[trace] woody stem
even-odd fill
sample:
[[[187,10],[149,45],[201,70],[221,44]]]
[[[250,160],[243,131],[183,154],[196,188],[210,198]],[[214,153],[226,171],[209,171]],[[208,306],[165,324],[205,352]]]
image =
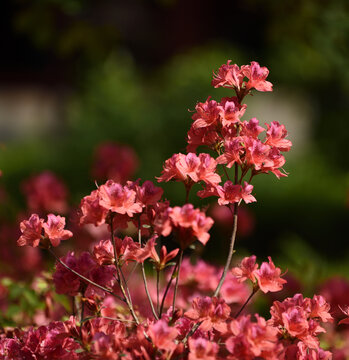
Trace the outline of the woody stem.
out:
[[[233,212],[233,228],[230,243],[228,256],[226,262],[221,278],[213,296],[216,297],[218,296],[225,279],[230,267],[231,262],[233,253],[237,230],[238,208],[238,203],[236,202],[234,203]],[[238,180],[238,168],[236,163],[235,165],[235,184],[237,184]]]
[[[54,257],[58,263],[59,263],[68,270],[75,274],[77,276],[84,281],[94,286],[111,295],[115,297],[124,302],[126,302],[126,300],[113,292],[113,291],[102,286],[87,278],[81,274],[76,271],[72,269],[62,261],[58,258],[58,256],[54,253],[52,249],[49,249],[49,251]]]
[[[142,261],[141,266],[142,274],[144,285],[145,291],[151,308],[153,315],[156,320],[160,319],[159,318],[154,307],[154,305],[149,292],[146,276],[145,271],[144,264]],[[140,246],[141,244],[141,233],[140,220],[138,223],[138,239]]]
[[[175,277],[175,275],[178,265],[178,261],[175,266],[171,275],[171,276],[170,280],[169,280],[164,293],[161,303],[159,315],[161,317],[163,310],[164,305],[166,297],[172,282]]]
[[[116,248],[115,238],[114,233],[113,225],[113,221],[112,217],[109,226],[110,224],[111,237],[113,248],[115,261],[115,265],[120,288],[130,312],[137,325],[140,323],[138,318],[135,312],[130,298],[128,298],[127,294],[124,287],[123,282],[125,279],[121,271],[119,264]],[[129,294],[128,287],[127,289],[127,290]]]
[[[175,286],[174,291],[173,300],[172,311],[172,315],[174,314],[175,310],[175,306],[176,298],[178,287],[180,272],[180,270],[183,258],[183,251],[181,248],[178,262],[178,269],[177,273]]]
[[[254,295],[259,289],[258,287],[256,288],[254,287],[251,294],[250,295],[240,309],[235,315],[234,318],[237,318],[241,313],[252,298]]]

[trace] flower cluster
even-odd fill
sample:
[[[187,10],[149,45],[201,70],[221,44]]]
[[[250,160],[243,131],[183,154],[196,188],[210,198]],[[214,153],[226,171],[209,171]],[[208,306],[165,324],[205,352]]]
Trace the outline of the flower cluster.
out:
[[[289,151],[292,145],[284,125],[274,121],[262,128],[256,118],[245,121],[241,120],[247,108],[242,99],[254,91],[272,91],[272,85],[267,79],[269,71],[255,62],[240,67],[228,61],[213,75],[212,86],[228,88],[236,93],[232,96],[223,98],[218,102],[209,97],[206,101],[196,105],[192,124],[187,136],[187,154],[175,154],[165,162],[159,182],[178,181],[185,185],[186,194],[185,205],[173,207],[163,196],[163,190],[149,181],[126,181],[135,169],[135,157],[129,149],[107,143],[98,150],[94,170],[96,179],[110,178],[81,200],[78,223],[82,226],[91,224],[100,229],[90,252],[69,252],[63,257],[56,256],[54,248],[74,234],[65,228],[65,217],[49,214],[46,221],[36,214],[20,223],[21,235],[17,242],[20,247],[26,245],[48,249],[56,258],[56,267],[52,278],[56,295],[67,297],[72,305],[65,301],[65,322],[62,316],[52,319],[46,314],[36,314],[38,328],[6,329],[0,334],[0,355],[5,359],[44,359],[83,360],[91,359],[224,360],[304,360],[331,359],[331,353],[320,347],[320,335],[326,332],[323,323],[333,322],[329,304],[321,294],[305,299],[300,293],[281,301],[274,301],[270,309],[271,319],[245,313],[256,296],[282,290],[286,283],[280,268],[276,267],[270,257],[259,265],[255,256],[246,257],[236,266],[230,269],[237,230],[238,207],[242,201],[248,204],[256,201],[251,182],[256,175],[271,172],[279,178],[288,175],[282,168],[285,163],[283,152]],[[206,246],[214,220],[189,202],[190,191],[197,182],[204,187],[197,192],[199,197],[215,196],[219,202],[231,215],[232,234],[225,267],[214,266],[196,258],[203,247],[190,246],[196,240]],[[47,288],[44,296],[47,310],[53,308],[53,290]],[[207,146],[209,153],[195,153],[200,146]],[[148,264],[154,268],[154,276],[150,276]],[[48,208],[47,204],[31,208]],[[348,322],[347,318],[341,321],[344,327]],[[348,317],[348,308],[343,308],[344,313]],[[170,244],[173,239],[179,245]]]
[[[28,245],[35,247],[39,246],[39,244],[43,246],[47,246],[50,244],[55,247],[59,245],[62,240],[66,240],[73,236],[72,232],[64,229],[65,225],[65,218],[58,215],[50,214],[46,217],[48,218],[46,222],[42,219],[36,214],[32,214],[29,219],[21,222],[20,227],[22,234],[16,243],[20,246]]]

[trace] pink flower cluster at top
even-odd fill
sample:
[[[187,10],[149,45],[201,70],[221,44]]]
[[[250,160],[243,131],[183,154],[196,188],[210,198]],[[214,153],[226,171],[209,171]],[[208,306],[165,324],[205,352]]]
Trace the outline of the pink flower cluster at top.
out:
[[[243,98],[254,89],[261,91],[272,91],[272,84],[266,80],[269,71],[255,62],[240,68],[236,65],[231,65],[229,60],[214,76],[212,83],[213,87],[225,87],[234,89],[236,96],[222,98],[219,103],[209,97],[205,102],[196,105],[192,124],[187,137],[188,144],[187,148],[188,154],[175,154],[165,162],[162,174],[157,181],[165,181],[174,180],[184,182],[188,190],[193,183],[202,182],[204,186],[204,190],[198,192],[199,197],[217,196],[220,205],[227,205],[231,203],[239,203],[242,199],[246,203],[257,201],[252,194],[253,186],[249,184],[253,177],[259,174],[272,172],[279,178],[288,175],[282,168],[285,163],[285,159],[281,152],[289,151],[292,145],[291,141],[286,139],[287,133],[285,126],[276,121],[266,124],[267,130],[259,125],[259,121],[255,117],[247,121],[241,121],[246,109],[246,104],[242,104]],[[227,168],[236,167],[234,181],[230,180],[227,171],[224,172],[227,177],[225,184],[221,184],[221,177],[217,172],[217,167],[220,163]],[[205,153],[197,155],[194,153],[199,146],[206,146],[217,154],[216,159]],[[248,182],[242,179],[249,173]],[[261,139],[261,133],[265,133],[264,140]]]

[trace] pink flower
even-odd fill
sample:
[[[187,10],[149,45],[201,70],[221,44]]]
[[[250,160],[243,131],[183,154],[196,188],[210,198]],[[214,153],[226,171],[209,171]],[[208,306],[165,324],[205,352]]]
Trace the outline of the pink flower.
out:
[[[213,224],[213,220],[198,209],[194,209],[193,204],[187,204],[181,207],[169,208],[168,214],[170,221],[169,227],[161,234],[167,237],[172,229],[175,229],[178,233],[180,243],[182,250],[188,246],[197,238],[201,243],[205,245],[209,239],[210,236],[208,232]]]
[[[228,164],[226,165],[229,169],[230,168],[235,164],[233,163],[241,164],[241,159],[240,157],[243,153],[244,148],[242,144],[243,139],[241,137],[237,137],[225,142],[224,145],[224,153],[217,158],[216,160],[218,164]]]
[[[257,138],[259,134],[266,130],[263,127],[259,126],[259,122],[258,119],[254,118],[253,118],[248,121],[249,122],[245,121],[242,124],[242,128],[240,133],[242,136],[246,136],[254,138]]]
[[[161,271],[165,268],[167,263],[177,256],[179,249],[175,249],[169,253],[168,254],[166,246],[162,246],[161,250],[160,251],[160,257],[158,254],[155,248],[155,243],[156,237],[151,237],[153,238],[149,239],[144,248],[145,250],[149,249],[150,255],[150,261],[154,262],[157,271]]]
[[[147,332],[153,343],[156,348],[170,352],[174,351],[176,347],[174,340],[178,337],[178,333],[177,329],[168,325],[166,321],[161,319],[155,323],[149,326]]]
[[[245,182],[243,188],[240,184],[234,185],[231,181],[227,180],[223,186],[217,186],[216,189],[219,196],[218,201],[219,205],[227,205],[227,204],[239,202],[240,200],[244,200],[245,203],[255,202],[256,200],[252,194],[253,186]]]
[[[214,124],[218,121],[219,117],[220,110],[216,101],[212,100],[210,100],[210,96],[206,101],[205,103],[198,103],[195,108],[197,112],[191,117],[194,121],[193,125],[193,129],[205,128],[210,126]]]
[[[94,256],[96,260],[99,265],[112,265],[114,262],[114,255],[113,246],[110,240],[101,240],[98,244],[94,246],[93,253]]]
[[[195,152],[197,148],[197,147],[202,146],[214,147],[214,146],[219,139],[219,135],[216,131],[216,127],[217,126],[213,125],[212,126],[203,128],[194,128],[192,125],[191,127],[187,134],[187,141],[188,145],[186,150],[189,152]]]
[[[241,262],[239,266],[232,269],[232,274],[236,277],[239,282],[242,282],[248,279],[249,279],[253,282],[256,282],[255,273],[258,267],[258,264],[256,264],[256,257],[257,256],[253,255],[249,257],[245,257]]]
[[[49,239],[51,243],[54,247],[58,246],[62,240],[66,240],[74,235],[73,234],[72,232],[64,229],[65,225],[65,218],[58,215],[58,216],[51,214],[50,214],[46,217],[48,218],[47,222],[43,223],[43,227],[45,231],[45,234]]]
[[[284,125],[280,125],[278,121],[273,121],[270,125],[266,124],[268,129],[265,144],[274,147],[278,148],[281,151],[289,151],[292,145],[291,141],[285,138],[287,135],[287,131]]]
[[[219,350],[219,348],[217,344],[213,342],[211,342],[205,339],[206,338],[198,337],[200,338],[192,339],[194,338],[189,338],[189,348],[190,352],[189,353],[188,360],[197,360],[201,359],[208,360],[216,360],[217,358],[216,356]]]
[[[223,187],[219,185],[216,189],[220,198],[218,200],[219,205],[226,205],[230,203],[235,203],[240,201],[241,199],[241,185],[237,184],[238,185],[235,185],[230,181],[229,180],[224,183]]]
[[[151,181],[147,180],[141,185],[143,186],[137,186],[136,189],[138,199],[144,206],[153,205],[158,202],[161,198],[163,193],[163,189],[159,187],[154,186],[154,185]]]
[[[161,176],[157,178],[159,182],[173,180],[181,181],[185,182],[190,181],[196,182],[203,181],[209,184],[218,184],[221,180],[220,176],[215,172],[217,164],[215,160],[208,154],[201,153],[198,157],[195,153],[189,153],[186,155],[180,153],[178,154],[174,154],[170,159],[166,160]]]
[[[198,297],[193,300],[192,305],[192,309],[183,314],[190,319],[201,322],[200,329],[204,331],[209,331],[214,329],[218,331],[223,333],[227,331],[227,326],[226,321],[229,317],[231,310],[229,306],[225,302],[223,299],[219,299],[215,297],[211,298],[207,296],[205,297]]]
[[[251,322],[251,316],[242,316],[237,319],[233,319],[229,326],[232,336],[226,340],[226,349],[234,356],[230,359],[253,359],[257,358],[270,359],[278,359],[274,357],[278,347],[277,340],[277,329],[268,325],[264,318],[261,317],[256,314],[257,323]],[[273,357],[269,356],[274,353]]]
[[[99,200],[100,202],[99,194],[98,190],[93,190],[90,195],[86,196],[81,200],[80,207],[81,212],[82,216],[80,218],[80,225],[89,224],[93,224],[96,226],[102,225],[105,221],[105,218],[108,212],[108,210],[100,205]]]
[[[275,267],[274,263],[272,261],[271,257],[268,257],[270,263],[264,262],[262,263],[259,269],[255,271],[255,275],[257,279],[259,287],[264,293],[280,291],[284,285],[287,281],[280,277],[281,271],[280,269]]]
[[[99,187],[99,195],[100,199],[99,204],[108,210],[121,214],[126,214],[131,217],[136,213],[142,212],[142,207],[140,203],[136,202],[136,192],[130,189],[126,186],[123,186],[109,179],[105,184]]]
[[[39,244],[41,239],[44,220],[39,218],[40,217],[36,214],[32,214],[29,219],[30,220],[25,220],[20,223],[20,229],[22,233],[20,237],[17,241],[18,246],[22,246],[27,245],[34,247],[37,247]]]
[[[249,80],[246,85],[246,89],[249,90],[255,88],[256,90],[265,92],[268,91],[272,91],[272,83],[266,81],[266,77],[267,78],[269,74],[269,70],[265,67],[259,67],[261,66],[257,62],[253,61],[250,65],[245,65],[241,67],[241,71]]]
[[[230,97],[232,98],[225,97],[227,98],[222,98],[222,99],[219,106],[219,113],[221,118],[221,122],[223,126],[231,125],[236,123],[240,123],[240,119],[244,114],[248,105],[244,105],[246,104],[241,105],[236,97]]]
[[[217,73],[213,73],[213,79],[211,84],[216,88],[221,87],[225,87],[229,88],[234,87],[238,89],[240,89],[241,86],[243,81],[244,76],[239,68],[239,66],[235,64],[230,66],[231,60],[228,60],[227,64],[223,64],[219,69]]]

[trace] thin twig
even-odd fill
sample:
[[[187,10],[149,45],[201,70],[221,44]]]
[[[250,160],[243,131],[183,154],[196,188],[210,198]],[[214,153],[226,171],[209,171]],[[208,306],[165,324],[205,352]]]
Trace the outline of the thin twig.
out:
[[[233,227],[231,238],[228,255],[224,269],[221,278],[217,287],[214,293],[214,297],[218,296],[225,279],[229,269],[234,251],[234,247],[236,236],[237,231],[238,207],[239,203],[234,203]],[[238,180],[238,167],[236,163],[235,164],[235,177],[234,175],[235,184],[237,184]]]
[[[58,258],[58,256],[54,253],[52,249],[49,249],[49,251],[55,258],[57,262],[58,262],[67,269],[86,282],[96,287],[113,296],[124,302],[126,302],[126,300],[121,297],[113,292],[113,291],[102,286],[87,278],[76,271],[72,269],[62,261]]]
[[[238,203],[234,203],[233,228],[230,244],[228,256],[226,262],[221,278],[213,296],[216,297],[218,296],[225,279],[229,269],[231,263],[232,257],[234,250],[234,246],[236,237],[237,229],[237,220],[238,216],[237,215],[238,207]]]
[[[237,318],[241,313],[252,298],[254,295],[259,289],[258,287],[254,287],[252,292],[245,302],[240,309],[234,316],[234,318]]]
[[[176,264],[174,268],[171,276],[166,287],[161,303],[159,315],[161,319],[161,317],[166,297],[172,282],[174,280],[176,271],[178,266],[178,262],[176,262]]]
[[[150,306],[154,317],[157,321],[159,319],[158,315],[155,310],[154,305],[149,292],[146,276],[144,265],[143,261],[141,264],[142,275],[145,289],[145,290]],[[142,241],[141,238],[141,232],[140,221],[139,219],[138,226],[138,239],[140,246]]]
[[[175,306],[176,298],[178,287],[180,272],[180,270],[183,258],[183,251],[181,248],[178,263],[178,268],[176,280],[174,291],[173,299],[172,312],[172,317],[174,314],[175,310]]]
[[[112,217],[110,223],[111,237],[113,246],[115,262],[115,265],[119,281],[119,285],[122,293],[125,299],[127,305],[131,314],[135,321],[138,326],[140,322],[134,310],[132,303],[128,297],[126,293],[125,289],[123,285],[123,281],[124,277],[120,270],[121,270],[119,264],[116,248],[116,246],[113,227],[113,220]]]
[[[160,274],[159,270],[156,271],[157,277],[157,311],[159,314],[160,310],[160,302],[159,298],[160,288]]]

